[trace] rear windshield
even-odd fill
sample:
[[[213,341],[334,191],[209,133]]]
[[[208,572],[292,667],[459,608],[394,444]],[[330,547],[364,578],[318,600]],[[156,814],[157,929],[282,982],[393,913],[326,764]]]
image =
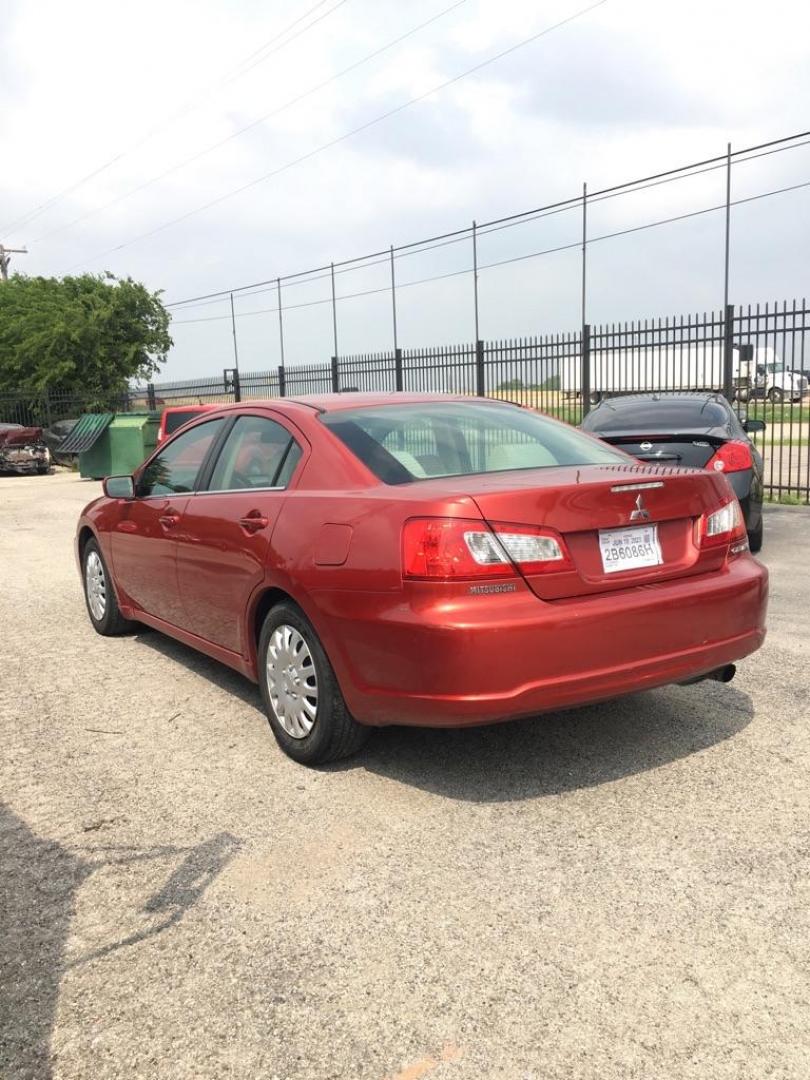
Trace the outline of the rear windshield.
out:
[[[380,480],[388,484],[399,484],[424,479],[558,466],[626,462],[626,457],[568,427],[517,407],[460,402],[432,403],[380,406],[323,414],[321,420]]]
[[[729,412],[716,401],[698,398],[694,401],[681,399],[669,400],[663,397],[657,400],[643,400],[613,404],[607,402],[591,410],[584,419],[581,426],[585,430],[600,433],[627,431],[635,431],[642,434],[664,431],[674,433],[679,429],[726,427],[729,422]]]
[[[200,415],[202,410],[189,409],[175,412],[167,413],[165,417],[165,423],[164,428],[166,436],[171,434],[191,419]]]

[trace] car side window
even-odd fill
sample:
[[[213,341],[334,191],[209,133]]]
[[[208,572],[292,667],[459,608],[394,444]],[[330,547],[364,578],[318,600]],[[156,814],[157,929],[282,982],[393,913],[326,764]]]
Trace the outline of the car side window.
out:
[[[137,493],[139,497],[182,493],[192,491],[202,464],[221,428],[224,420],[220,418],[199,425],[177,437],[152,459],[143,471],[138,482]]]
[[[301,449],[286,429],[280,424],[266,417],[247,415],[237,418],[221,450],[208,486],[210,492],[272,488],[286,486],[301,455]]]

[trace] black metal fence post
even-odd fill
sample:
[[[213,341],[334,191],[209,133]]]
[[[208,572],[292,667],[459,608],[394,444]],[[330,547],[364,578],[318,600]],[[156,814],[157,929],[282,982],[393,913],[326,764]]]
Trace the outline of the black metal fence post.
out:
[[[590,409],[591,397],[591,324],[584,324],[582,328],[581,357],[581,411],[583,419]]]
[[[339,354],[338,341],[337,316],[336,299],[334,262],[331,265],[331,296],[333,327],[334,354],[336,358]]]
[[[156,411],[156,400],[154,384],[150,382],[147,386],[147,406],[149,411]]]
[[[476,341],[475,352],[475,369],[476,395],[481,397],[486,396],[484,355],[484,342],[480,339]]]
[[[279,397],[286,397],[286,374],[284,364],[278,366],[278,377]]]
[[[724,315],[724,341],[723,364],[723,395],[730,404],[734,399],[734,354],[733,350],[734,338],[734,305],[726,304]]]
[[[339,393],[339,377],[338,360],[337,356],[331,356],[331,375],[332,393]]]
[[[395,367],[395,387],[396,391],[403,391],[404,385],[402,355],[402,349],[398,347],[394,351]]]
[[[474,294],[474,316],[475,338],[477,342],[479,338],[479,304],[478,281],[478,263],[477,240],[477,225],[474,219],[472,225],[473,274]]]
[[[224,394],[232,391],[234,402],[241,402],[241,389],[238,369],[223,369],[223,380],[222,385]]]

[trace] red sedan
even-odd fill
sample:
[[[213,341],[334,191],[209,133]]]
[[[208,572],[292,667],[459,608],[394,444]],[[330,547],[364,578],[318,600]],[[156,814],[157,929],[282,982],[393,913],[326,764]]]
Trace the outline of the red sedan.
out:
[[[98,632],[110,636],[145,623],[231,666],[259,684],[272,729],[282,749],[297,761],[315,764],[356,751],[374,725],[454,726],[481,724],[582,704],[672,683],[733,676],[733,662],[759,648],[765,636],[767,572],[750,554],[738,501],[722,473],[639,464],[624,453],[559,422],[505,402],[401,394],[351,394],[245,403],[206,413],[163,444],[132,477],[111,477],[78,521],[77,551],[90,619]]]

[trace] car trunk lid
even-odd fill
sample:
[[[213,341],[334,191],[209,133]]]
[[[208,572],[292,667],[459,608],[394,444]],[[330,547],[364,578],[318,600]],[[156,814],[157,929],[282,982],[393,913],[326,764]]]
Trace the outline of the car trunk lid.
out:
[[[573,561],[573,569],[552,573],[525,574],[526,581],[538,597],[548,600],[602,593],[720,569],[725,560],[725,550],[698,548],[696,541],[696,521],[702,514],[716,510],[733,495],[724,476],[694,469],[629,464],[625,465],[576,466],[512,471],[466,478],[466,491],[490,525],[503,522],[551,528],[563,537]],[[629,528],[653,527],[662,558],[661,564],[607,573],[602,558],[599,532]]]
[[[642,435],[637,432],[612,432],[600,435],[602,439],[645,463],[673,465],[704,469],[719,447],[730,438],[701,428],[674,432],[658,432]]]

